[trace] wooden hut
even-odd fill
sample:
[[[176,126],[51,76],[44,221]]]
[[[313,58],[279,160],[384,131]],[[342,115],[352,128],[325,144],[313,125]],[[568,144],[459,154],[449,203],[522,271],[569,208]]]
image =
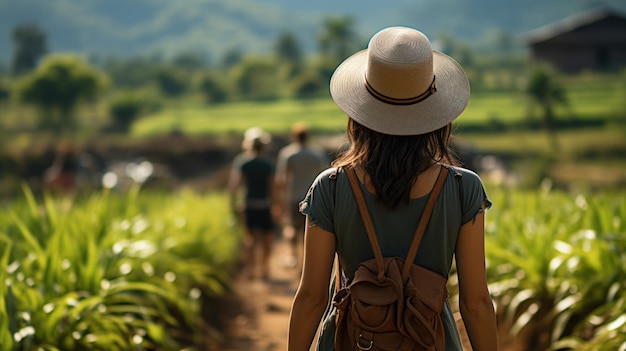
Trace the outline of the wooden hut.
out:
[[[525,38],[530,50],[531,60],[535,63],[539,62],[546,63],[563,72],[570,73],[586,70],[609,71],[618,70],[626,66],[626,17],[606,8],[600,8],[575,15],[537,29],[529,33]]]

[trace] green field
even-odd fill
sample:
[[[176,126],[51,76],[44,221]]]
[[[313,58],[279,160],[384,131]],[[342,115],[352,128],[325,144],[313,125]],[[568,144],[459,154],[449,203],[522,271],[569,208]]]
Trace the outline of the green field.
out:
[[[165,109],[153,114],[144,117],[133,126],[132,135],[136,137],[141,137],[164,134],[174,129],[179,130],[190,135],[217,135],[225,133],[234,133],[238,135],[251,126],[259,126],[273,133],[286,133],[295,121],[306,121],[315,130],[326,132],[339,132],[345,127],[347,120],[330,99],[319,99],[321,100],[306,101],[288,100],[284,101],[263,103],[247,102],[228,104],[212,107],[201,104],[190,104]]]
[[[330,98],[308,101],[298,101],[292,100],[258,103],[248,102],[211,106],[192,102],[169,107],[144,117],[133,127],[132,136],[141,137],[166,133],[174,128],[192,135],[208,135],[232,132],[239,133],[251,126],[258,125],[272,132],[285,133],[293,122],[300,120],[305,121],[318,131],[327,132],[338,132],[344,129],[347,120],[343,113],[336,107]],[[584,120],[601,120],[607,123],[617,123],[623,127],[626,122],[626,86],[614,80],[604,79],[598,82],[574,81],[566,86],[570,106],[557,108],[557,118],[565,120],[571,119]],[[520,92],[504,91],[490,91],[488,92],[474,92],[466,110],[456,123],[460,125],[474,125],[489,130],[494,121],[505,126],[523,124],[529,114],[538,119],[538,113],[530,110],[526,95]]]

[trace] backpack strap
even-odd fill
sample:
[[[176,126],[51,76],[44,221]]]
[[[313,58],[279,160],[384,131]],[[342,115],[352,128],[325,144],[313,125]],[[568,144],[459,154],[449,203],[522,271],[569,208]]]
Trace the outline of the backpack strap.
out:
[[[446,166],[442,166],[436,181],[429,195],[428,200],[417,227],[409,250],[406,257],[405,264],[403,268],[402,275],[404,282],[408,277],[411,266],[417,254],[419,247],[432,213],[435,203],[446,180],[449,170]]]
[[[354,195],[364,225],[373,251],[378,269],[378,278],[380,282],[384,277],[384,266],[382,253],[378,242],[373,223],[365,202],[354,168],[346,169],[346,173]]]
[[[430,194],[425,208],[422,214],[414,235],[414,237],[406,257],[402,273],[403,280],[407,280],[409,272],[418,250],[433,209],[442,187],[447,177],[448,171],[447,167],[442,166],[437,179]],[[384,268],[383,257],[376,235],[373,223],[365,202],[355,171],[352,167],[351,169],[345,170],[354,195],[374,254],[378,269],[378,280],[384,279]],[[409,264],[405,263],[412,262]]]

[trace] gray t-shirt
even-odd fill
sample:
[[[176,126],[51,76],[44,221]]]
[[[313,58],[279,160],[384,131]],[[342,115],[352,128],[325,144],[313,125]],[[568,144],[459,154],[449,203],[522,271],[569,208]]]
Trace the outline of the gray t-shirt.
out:
[[[314,149],[294,143],[282,148],[279,153],[277,163],[276,177],[283,181],[287,184],[285,198],[286,201],[285,206],[296,204],[303,199],[316,176],[323,170],[328,167],[328,159],[320,152]]]
[[[443,186],[414,262],[447,277],[450,271],[460,227],[464,224],[474,219],[477,214],[491,206],[480,179],[475,173],[462,168],[450,167],[451,171]],[[352,279],[360,262],[373,258],[373,253],[346,175],[343,171],[332,168],[321,173],[313,183],[307,195],[300,205],[301,212],[309,217],[310,222],[337,236],[337,251],[344,273],[348,279]],[[383,256],[392,256],[405,257],[420,217],[425,207],[428,195],[410,200],[407,205],[402,204],[393,210],[382,204],[361,184],[367,206],[373,221]],[[446,333],[446,350],[462,350],[459,334],[450,305],[446,302],[442,316]],[[332,336],[334,332],[333,318],[327,318],[320,337],[319,350],[332,350]]]

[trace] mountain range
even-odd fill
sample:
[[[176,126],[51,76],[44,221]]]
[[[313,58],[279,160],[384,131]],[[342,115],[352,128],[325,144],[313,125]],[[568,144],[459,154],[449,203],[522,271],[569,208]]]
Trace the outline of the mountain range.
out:
[[[364,46],[368,37],[381,28],[391,25],[406,25],[420,29],[430,37],[445,34],[473,44],[479,43],[493,29],[503,30],[515,37],[542,26],[582,11],[601,6],[607,6],[619,12],[626,11],[626,0],[393,0],[381,1],[359,0],[176,0],[0,0],[0,63],[8,64],[13,50],[11,34],[16,25],[33,22],[47,34],[48,45],[51,52],[78,52],[90,55],[113,56],[147,55],[156,54],[169,56],[182,52],[196,52],[205,54],[212,59],[218,58],[229,50],[235,49],[245,53],[263,54],[271,51],[278,35],[283,32],[292,32],[306,51],[314,51],[325,17],[352,16],[354,27]]]

